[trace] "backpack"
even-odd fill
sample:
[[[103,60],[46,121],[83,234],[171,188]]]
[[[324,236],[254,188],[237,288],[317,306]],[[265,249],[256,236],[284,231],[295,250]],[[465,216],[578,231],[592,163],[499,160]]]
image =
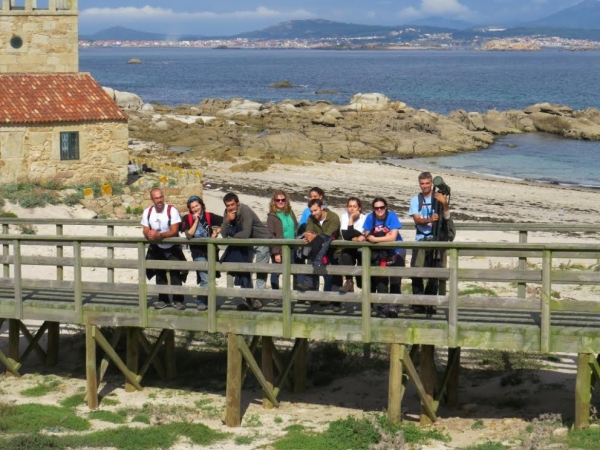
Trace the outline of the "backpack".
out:
[[[172,205],[168,204],[167,207],[168,225],[169,229],[171,225],[171,211]],[[147,218],[149,224],[149,228],[153,228],[150,225],[150,219],[152,212],[154,208],[154,205],[152,205],[149,209],[148,211]]]
[[[453,219],[444,219],[443,214],[439,216],[441,218],[442,222],[439,232],[438,241],[447,242],[451,242],[455,240],[456,234],[456,228]],[[425,202],[424,195],[420,192],[418,196],[419,204],[419,214]]]
[[[212,227],[212,223],[211,214],[205,210],[204,215],[206,219],[206,222],[209,228]],[[193,224],[193,215],[192,213],[188,213],[187,216],[188,225],[191,227]]]

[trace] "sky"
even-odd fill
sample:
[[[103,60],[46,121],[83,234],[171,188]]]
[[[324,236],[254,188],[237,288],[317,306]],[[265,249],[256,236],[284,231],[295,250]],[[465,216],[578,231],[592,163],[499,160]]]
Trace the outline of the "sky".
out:
[[[507,25],[542,18],[580,2],[582,0],[300,0],[137,0],[79,0],[81,34],[88,34],[117,25],[138,30],[173,35],[189,34],[215,36],[223,36],[261,29],[285,21],[317,18],[350,23],[386,25],[401,25],[427,17],[436,16],[484,25]]]

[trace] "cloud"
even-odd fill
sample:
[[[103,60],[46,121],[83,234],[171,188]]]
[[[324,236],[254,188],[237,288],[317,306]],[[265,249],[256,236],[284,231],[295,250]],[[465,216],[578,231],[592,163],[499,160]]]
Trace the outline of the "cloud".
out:
[[[474,14],[468,7],[462,4],[457,0],[421,0],[421,4],[418,8],[410,7],[404,9],[398,12],[398,17],[403,18],[417,18],[435,16],[443,16],[464,19],[472,18]]]
[[[88,8],[80,12],[80,17],[85,20],[130,20],[141,21],[145,20],[186,21],[209,20],[245,20],[268,19],[304,19],[316,16],[308,11],[303,9],[299,9],[291,11],[279,11],[260,6],[254,10],[238,11],[219,13],[207,11],[189,12],[181,12],[170,9],[145,6],[140,8],[134,7],[102,8]]]

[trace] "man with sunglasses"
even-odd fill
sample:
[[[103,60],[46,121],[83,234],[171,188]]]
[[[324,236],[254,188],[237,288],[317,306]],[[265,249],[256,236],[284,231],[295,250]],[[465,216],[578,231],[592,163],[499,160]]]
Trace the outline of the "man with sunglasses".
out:
[[[376,197],[372,202],[372,206],[373,212],[366,217],[364,225],[364,234],[367,241],[374,244],[383,244],[387,242],[400,242],[403,240],[400,234],[400,230],[402,226],[395,212],[388,209],[387,201],[381,197]],[[394,248],[382,249],[372,248],[372,264],[380,266],[390,266],[405,267],[405,250],[401,248]],[[401,277],[373,277],[370,291],[380,293],[401,294]],[[390,304],[380,306],[376,309],[388,317],[393,318],[398,316],[398,305]]]

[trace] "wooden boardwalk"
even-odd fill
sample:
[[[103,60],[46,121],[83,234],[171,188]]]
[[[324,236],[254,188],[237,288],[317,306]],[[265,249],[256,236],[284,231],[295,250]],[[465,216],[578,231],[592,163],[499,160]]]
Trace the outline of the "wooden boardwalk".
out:
[[[228,334],[228,366],[226,424],[236,426],[241,422],[240,399],[243,380],[249,368],[263,387],[265,407],[277,406],[280,390],[294,378],[293,389],[301,392],[305,383],[308,340],[333,340],[390,344],[390,380],[388,414],[391,420],[399,420],[404,374],[414,383],[422,401],[422,423],[436,420],[437,407],[443,399],[456,405],[461,347],[552,353],[563,352],[579,353],[576,393],[576,426],[585,426],[589,419],[592,370],[600,379],[600,370],[595,357],[600,351],[600,302],[554,298],[553,285],[600,286],[600,272],[592,265],[564,271],[556,262],[566,260],[600,260],[600,244],[577,244],[527,243],[527,231],[573,231],[597,233],[600,227],[567,227],[539,224],[459,224],[459,230],[505,229],[519,233],[518,243],[401,243],[402,248],[437,248],[447,250],[446,268],[383,268],[370,266],[371,245],[352,243],[334,244],[362,248],[362,267],[328,266],[323,273],[363,276],[363,289],[357,293],[299,292],[292,289],[292,275],[313,272],[313,267],[291,264],[291,254],[298,241],[235,240],[236,245],[283,244],[283,264],[217,264],[217,246],[224,240],[205,240],[209,247],[208,263],[146,261],[144,239],[114,236],[116,226],[133,226],[135,222],[111,221],[45,221],[57,229],[53,236],[9,234],[9,224],[24,223],[16,219],[0,219],[3,223],[0,288],[0,322],[8,321],[8,351],[0,356],[9,373],[18,376],[22,364],[32,352],[52,364],[58,356],[59,323],[83,324],[86,328],[86,359],[89,407],[98,406],[97,389],[110,360],[125,374],[127,390],[142,389],[141,380],[151,364],[162,377],[174,373],[174,330],[186,330]],[[378,294],[370,293],[371,276],[440,277],[444,295],[428,296]],[[209,271],[209,287],[203,290],[192,283],[181,287],[158,287],[146,281],[146,268],[172,268]],[[216,281],[217,271],[225,273],[241,271],[282,273],[282,290],[237,289]],[[158,293],[183,293],[192,307],[195,295],[208,295],[208,311],[154,310],[151,305]],[[505,297],[458,295],[461,283],[501,283],[514,287],[514,296]],[[514,267],[466,268],[465,260],[486,256],[514,260]],[[435,345],[449,348],[448,367],[438,380],[432,358]],[[106,226],[106,236],[65,235],[64,226]],[[239,297],[261,298],[267,304],[261,311],[236,311]],[[295,339],[289,360],[285,362],[273,344],[273,338]],[[380,304],[393,303],[400,306],[399,318],[384,318],[372,312]],[[437,313],[404,315],[409,305],[437,306]],[[127,353],[124,362],[114,350],[121,334],[127,339]],[[343,301],[345,306],[340,314],[318,304],[322,302]],[[23,323],[30,319],[44,322],[34,336]],[[102,327],[116,327],[119,331],[109,343],[102,333]],[[47,280],[40,277],[38,267],[52,267],[56,275]],[[158,339],[151,343],[143,331],[149,328],[162,330]],[[539,295],[525,297],[526,285],[539,285]],[[420,373],[414,367],[412,355],[420,347]],[[114,282],[119,271],[127,271],[129,282]],[[98,368],[96,361],[97,346],[106,354]],[[23,353],[18,346],[20,335],[30,343]],[[48,348],[42,349],[38,342],[45,332],[48,336]],[[261,343],[260,365],[253,356]],[[185,239],[170,240],[185,244]]]

